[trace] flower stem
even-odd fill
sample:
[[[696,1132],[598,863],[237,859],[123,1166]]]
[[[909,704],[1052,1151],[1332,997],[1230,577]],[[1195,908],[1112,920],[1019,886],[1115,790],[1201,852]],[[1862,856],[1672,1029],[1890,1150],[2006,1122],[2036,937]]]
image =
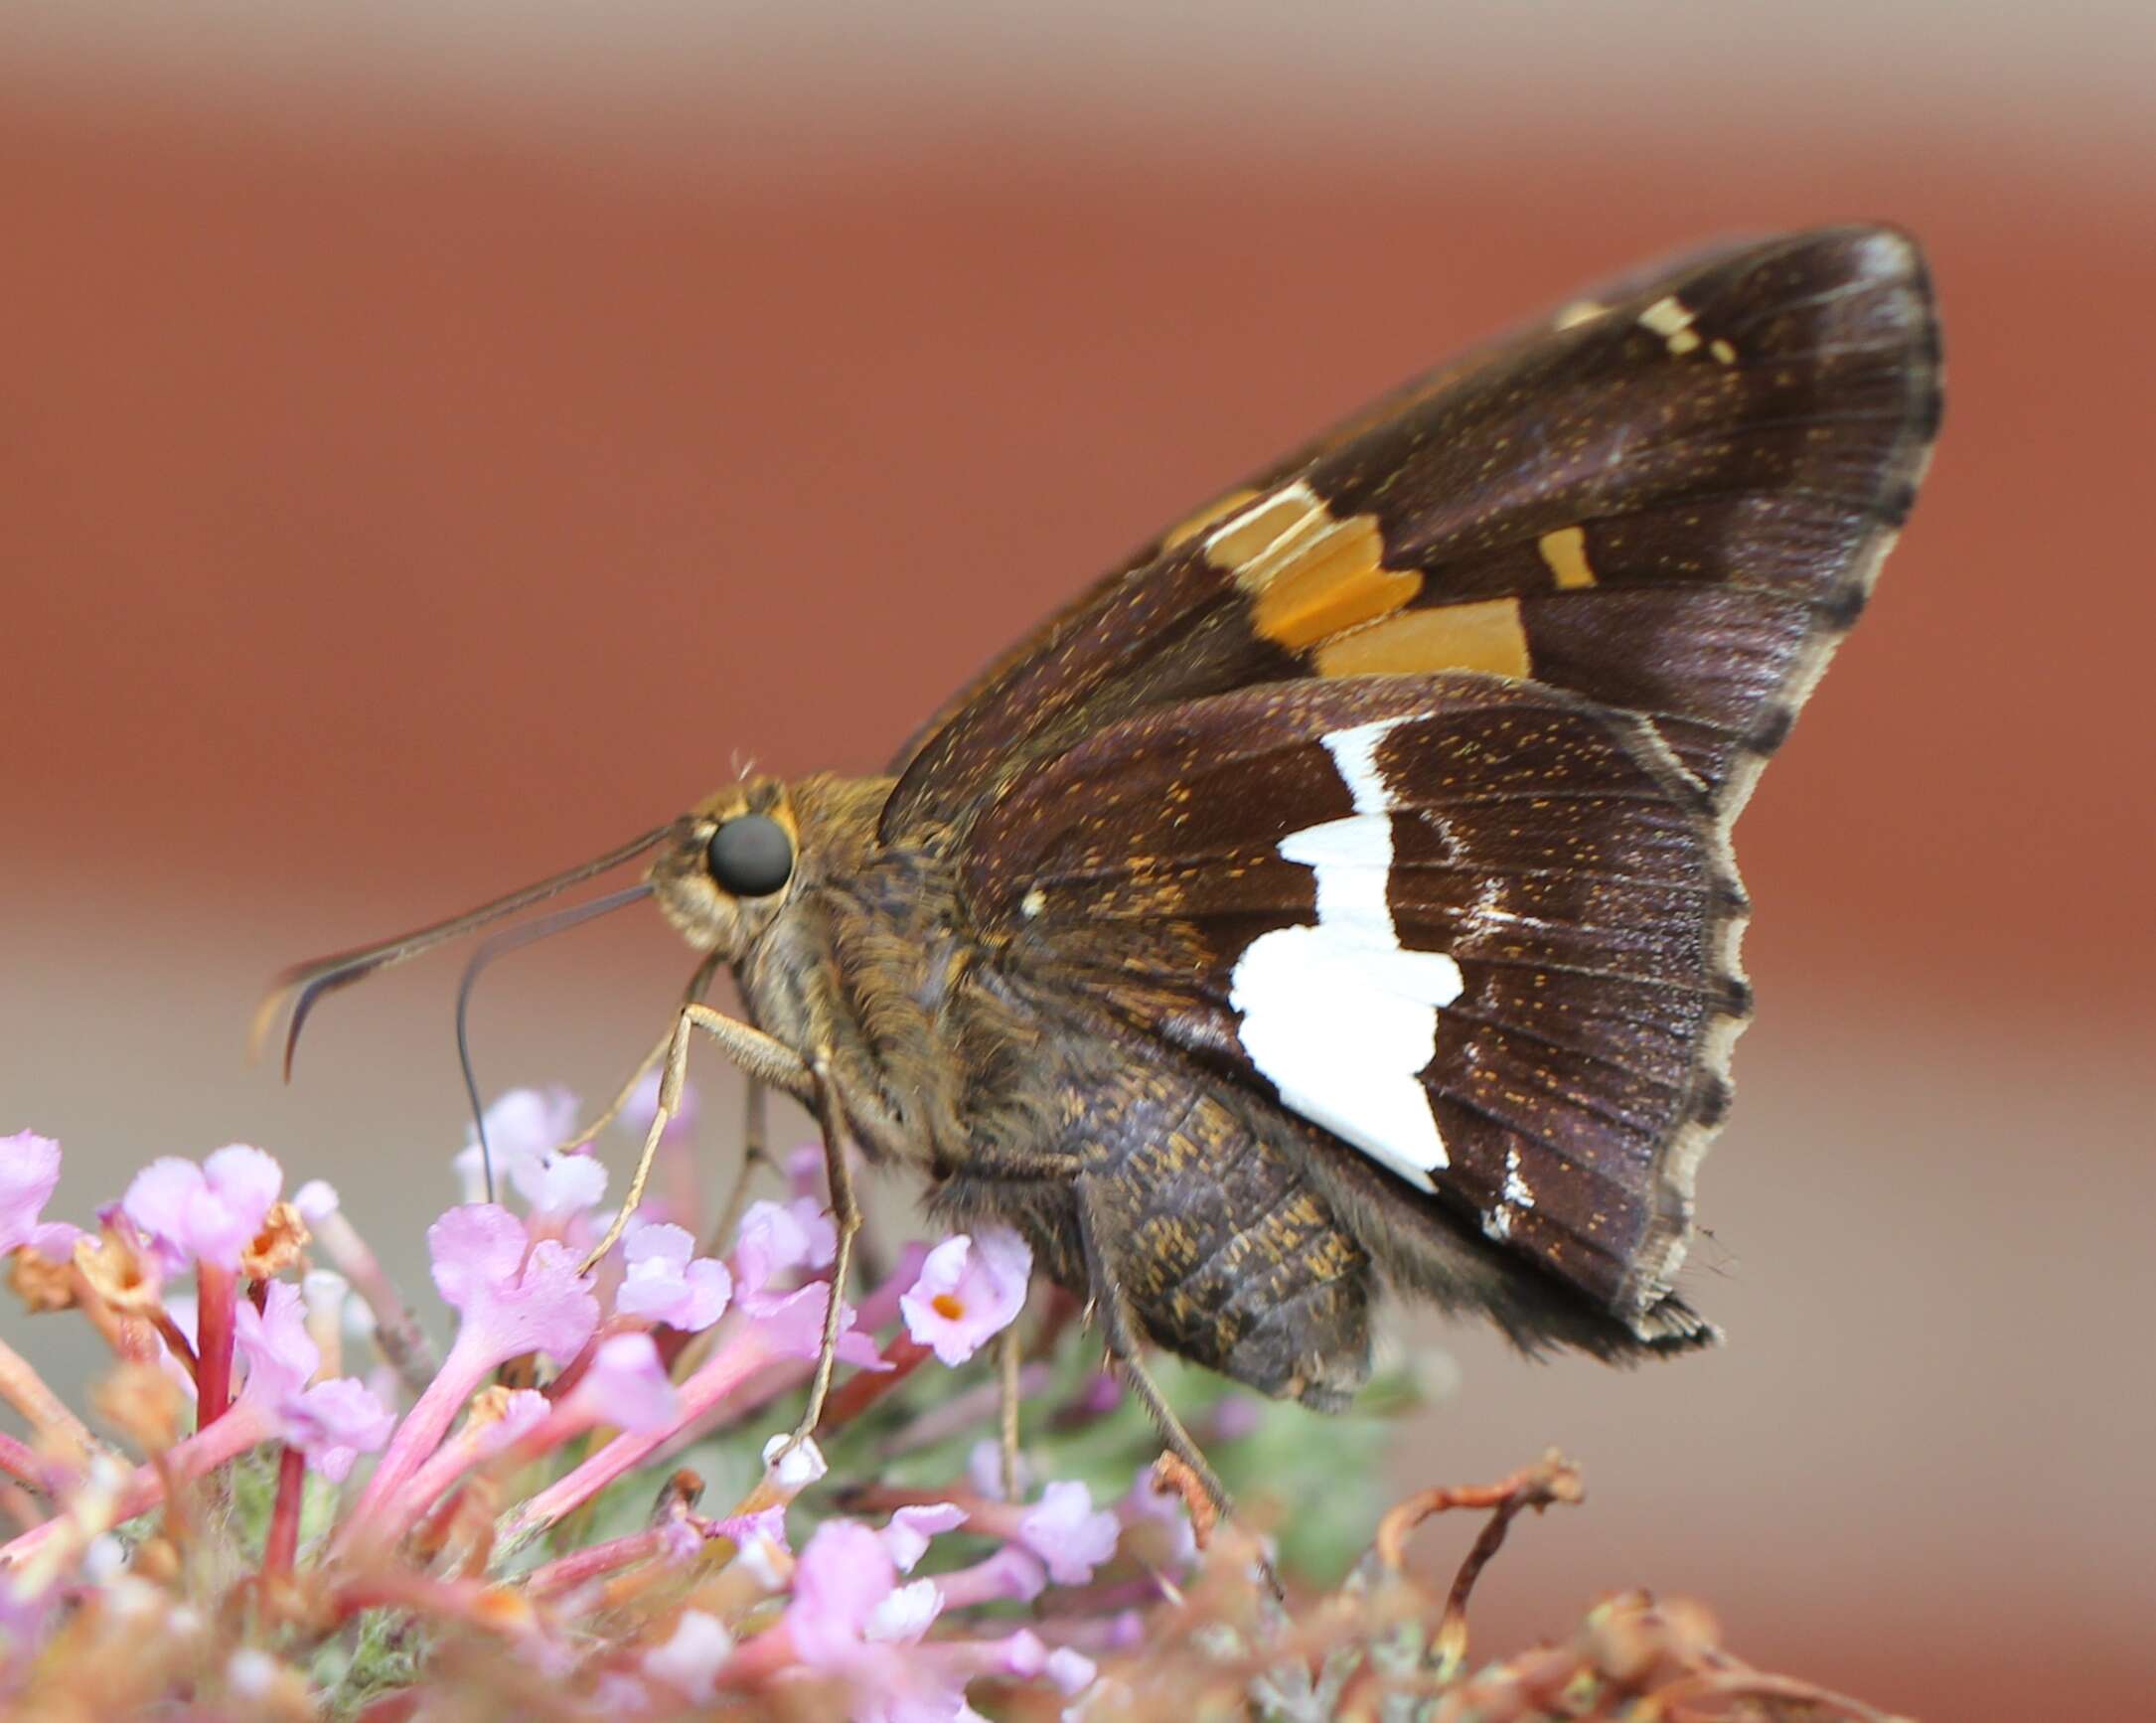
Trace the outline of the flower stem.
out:
[[[550,1526],[664,1446],[686,1434],[706,1414],[719,1405],[772,1357],[754,1331],[745,1329],[680,1385],[680,1415],[672,1427],[649,1433],[623,1433],[546,1488],[530,1497],[504,1530],[507,1542]]]
[[[455,1344],[419,1399],[398,1426],[345,1524],[347,1534],[367,1525],[419,1466],[436,1450],[455,1419],[500,1359],[483,1349]]]
[[[297,1547],[305,1475],[305,1457],[301,1450],[287,1445],[280,1458],[277,1488],[262,1561],[262,1571],[265,1577],[283,1577],[292,1571]]]
[[[234,1330],[234,1316],[238,1285],[235,1271],[202,1260],[198,1270],[198,1430],[205,1430],[222,1417],[230,1406]]]
[[[164,1499],[168,1479],[175,1485],[196,1479],[226,1464],[273,1434],[267,1418],[254,1406],[244,1402],[232,1415],[175,1445],[158,1462],[138,1467],[119,1490],[99,1529],[146,1512]],[[70,1527],[70,1516],[59,1515],[0,1547],[0,1568],[18,1567]]]
[[[36,1429],[58,1432],[86,1454],[95,1448],[88,1429],[41,1378],[35,1367],[6,1343],[0,1340],[0,1398],[15,1406]]]
[[[548,1598],[570,1590],[579,1585],[662,1552],[667,1529],[656,1526],[581,1549],[535,1568],[525,1579],[525,1595],[535,1599]]]

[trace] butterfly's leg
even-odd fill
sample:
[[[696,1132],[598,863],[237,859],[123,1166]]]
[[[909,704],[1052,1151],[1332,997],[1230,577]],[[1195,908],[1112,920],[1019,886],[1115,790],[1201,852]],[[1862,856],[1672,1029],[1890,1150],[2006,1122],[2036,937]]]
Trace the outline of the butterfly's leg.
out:
[[[999,1336],[1001,1469],[1003,1500],[1014,1503],[1018,1498],[1018,1463],[1020,1444],[1020,1374],[1023,1348],[1020,1333],[1019,1319],[1014,1319]]]
[[[812,1435],[821,1418],[836,1364],[837,1348],[845,1314],[844,1302],[854,1241],[862,1219],[851,1178],[838,1101],[830,1080],[828,1063],[820,1055],[810,1070],[813,1092],[809,1103],[822,1135],[836,1235],[836,1249],[820,1350],[806,1408],[789,1444],[789,1449]]]
[[[1228,1491],[1142,1362],[1140,1348],[1125,1297],[1099,1245],[1100,1222],[1083,1178],[1078,1181],[1078,1217],[1092,1306],[1099,1319],[1108,1355],[1118,1373],[1151,1415],[1165,1447],[1188,1467],[1222,1517],[1233,1514]]]
[[[555,1149],[556,1154],[574,1153],[590,1145],[604,1129],[620,1115],[645,1077],[666,1055],[675,1035],[675,1024],[671,1024],[631,1073],[606,1108],[572,1137]],[[704,959],[693,975],[684,995],[684,1006],[700,1001],[718,967],[718,958],[715,954]]]
[[[712,1036],[749,1081],[767,1083],[808,1102],[814,1087],[808,1067],[789,1047],[749,1025],[698,1002],[684,1004],[667,1046],[657,1106],[630,1187],[605,1236],[587,1256],[579,1272],[588,1272],[619,1239],[640,1201],[664,1131],[679,1111],[691,1031],[697,1028]],[[842,1260],[846,1241],[842,1233]]]

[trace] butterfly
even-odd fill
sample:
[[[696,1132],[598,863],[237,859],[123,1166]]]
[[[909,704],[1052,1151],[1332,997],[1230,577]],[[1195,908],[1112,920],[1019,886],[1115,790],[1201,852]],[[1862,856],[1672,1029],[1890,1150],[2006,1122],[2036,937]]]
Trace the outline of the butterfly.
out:
[[[1747,912],[1730,827],[1865,599],[1912,503],[1940,418],[1940,351],[1928,279],[1915,243],[1887,228],[1847,227],[1730,245],[1632,275],[1413,383],[1178,521],[1004,654],[922,727],[879,777],[747,778],[594,862],[438,926],[291,972],[292,1035],[321,994],[637,857],[651,858],[640,885],[705,963],[653,1061],[665,1070],[657,1143],[694,1035],[712,1036],[751,1079],[802,1099],[822,1124],[843,1242],[859,1221],[844,1148],[917,1173],[938,1217],[1016,1226],[1046,1274],[1088,1304],[1115,1361],[1209,1488],[1218,1488],[1142,1364],[1156,1345],[1269,1394],[1335,1409],[1369,1374],[1372,1305],[1386,1291],[1488,1317],[1523,1347],[1573,1346],[1611,1359],[1686,1350],[1717,1337],[1675,1284],[1694,1226],[1695,1171],[1730,1106],[1730,1049],[1752,1007],[1737,948]],[[714,967],[738,983],[742,1016],[701,1003]]]

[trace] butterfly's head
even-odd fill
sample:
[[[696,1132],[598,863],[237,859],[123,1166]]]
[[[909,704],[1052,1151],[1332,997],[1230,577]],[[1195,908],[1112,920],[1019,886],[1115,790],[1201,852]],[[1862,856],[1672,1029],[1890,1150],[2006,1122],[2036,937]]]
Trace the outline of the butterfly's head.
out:
[[[754,779],[729,786],[702,801],[675,825],[650,866],[649,879],[664,915],[695,950],[731,962],[747,950],[782,908],[796,875],[801,837],[793,802],[785,786],[772,779]]]

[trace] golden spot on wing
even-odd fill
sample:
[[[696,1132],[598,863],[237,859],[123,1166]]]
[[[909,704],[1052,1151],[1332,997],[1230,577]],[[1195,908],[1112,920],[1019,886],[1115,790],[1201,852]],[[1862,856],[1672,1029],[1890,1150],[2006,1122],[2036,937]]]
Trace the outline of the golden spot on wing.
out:
[[[1701,343],[1699,335],[1691,327],[1695,314],[1674,295],[1668,295],[1654,302],[1638,315],[1638,323],[1663,337],[1671,354],[1681,356],[1698,348]]]
[[[1735,348],[1726,340],[1718,338],[1709,344],[1709,352],[1717,362],[1726,365],[1734,364],[1737,356]]]
[[[1412,601],[1424,584],[1421,571],[1389,569],[1383,565],[1384,543],[1378,520],[1369,514],[1337,519],[1309,486],[1299,480],[1215,531],[1204,543],[1207,559],[1230,574],[1252,601],[1252,626],[1259,635],[1291,650],[1305,650],[1334,635],[1390,615]]]
[[[1161,536],[1160,545],[1163,549],[1172,549],[1196,537],[1207,528],[1240,510],[1260,495],[1258,491],[1246,487],[1229,492],[1172,526]]]
[[[1244,511],[1205,538],[1205,555],[1209,561],[1245,581],[1248,570],[1263,563],[1271,551],[1314,518],[1319,526],[1331,522],[1329,511],[1308,485],[1299,480],[1260,500],[1254,500]]]
[[[1553,574],[1559,589],[1570,589],[1594,586],[1597,578],[1587,558],[1585,528],[1571,527],[1543,535],[1538,541],[1538,550]]]
[[[1559,311],[1553,320],[1552,327],[1559,331],[1567,330],[1589,322],[1608,313],[1610,307],[1594,300],[1581,300],[1569,304]]]
[[[1428,674],[1448,670],[1480,671],[1522,678],[1530,675],[1530,658],[1518,599],[1508,598],[1410,611],[1375,622],[1321,646],[1314,657],[1319,676],[1330,677],[1378,674]]]
[[[1284,559],[1259,588],[1253,605],[1253,623],[1261,635],[1292,650],[1302,650],[1339,633],[1393,613],[1412,600],[1424,584],[1420,570],[1390,570],[1381,565],[1383,543],[1374,517],[1360,515],[1310,539],[1300,552]]]

